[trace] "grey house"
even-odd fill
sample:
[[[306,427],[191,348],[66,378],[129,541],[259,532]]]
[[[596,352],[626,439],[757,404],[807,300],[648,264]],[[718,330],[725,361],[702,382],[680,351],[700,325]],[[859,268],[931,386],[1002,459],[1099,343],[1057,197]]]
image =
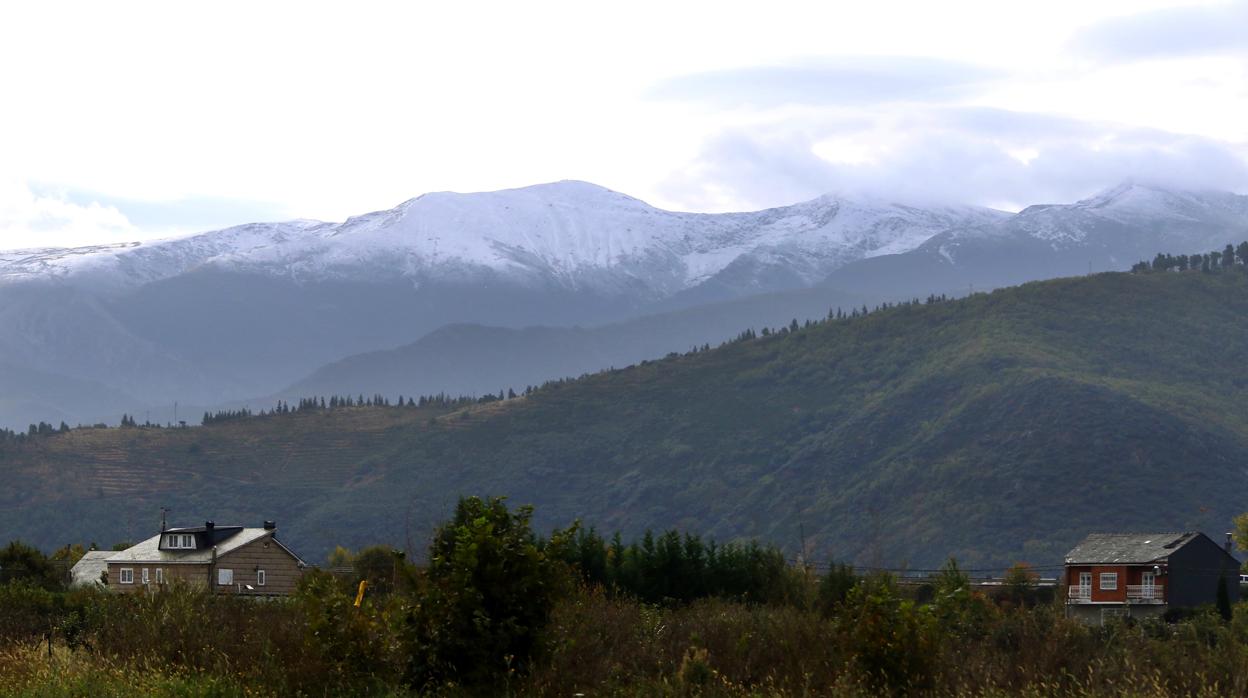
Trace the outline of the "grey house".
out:
[[[1228,533],[1225,546],[1220,546],[1201,532],[1180,533],[1124,534],[1096,533],[1088,536],[1065,556],[1066,615],[1099,625],[1112,616],[1141,617],[1160,615],[1170,608],[1188,608],[1217,603],[1219,580],[1223,580],[1230,600],[1234,602],[1238,597],[1240,563],[1231,554],[1231,537]]]

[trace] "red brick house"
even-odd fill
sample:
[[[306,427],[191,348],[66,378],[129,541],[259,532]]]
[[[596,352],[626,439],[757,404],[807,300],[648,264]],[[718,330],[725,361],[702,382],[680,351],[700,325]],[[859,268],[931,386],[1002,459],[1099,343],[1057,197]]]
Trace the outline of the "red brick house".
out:
[[[1102,623],[1109,617],[1142,617],[1159,615],[1174,607],[1193,607],[1216,603],[1220,578],[1225,583],[1229,599],[1233,602],[1238,598],[1239,562],[1230,553],[1230,533],[1225,546],[1220,546],[1202,532],[1130,534],[1090,534],[1065,556],[1066,609],[1068,617],[1076,617],[1091,623]]]

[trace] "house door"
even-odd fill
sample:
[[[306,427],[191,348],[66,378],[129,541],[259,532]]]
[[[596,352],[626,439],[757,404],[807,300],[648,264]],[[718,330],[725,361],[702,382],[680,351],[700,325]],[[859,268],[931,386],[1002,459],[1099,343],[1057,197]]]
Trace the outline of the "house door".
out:
[[[1092,576],[1092,572],[1081,572],[1079,575],[1078,598],[1085,599],[1090,598]]]
[[[1155,586],[1155,573],[1151,571],[1142,572],[1141,583],[1141,598],[1151,600],[1154,598]]]

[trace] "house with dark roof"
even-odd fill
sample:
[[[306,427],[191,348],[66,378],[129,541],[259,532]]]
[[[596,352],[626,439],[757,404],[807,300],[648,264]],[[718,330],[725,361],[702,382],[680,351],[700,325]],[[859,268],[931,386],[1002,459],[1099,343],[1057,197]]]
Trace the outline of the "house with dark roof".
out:
[[[1231,535],[1227,534],[1226,546],[1220,546],[1202,532],[1142,534],[1090,534],[1065,556],[1066,603],[1067,615],[1098,625],[1110,617],[1143,617],[1160,615],[1170,608],[1189,608],[1216,603],[1220,583],[1224,584],[1230,601],[1234,602],[1238,598],[1239,562],[1231,554]]]
[[[169,528],[127,549],[113,553],[107,559],[107,585],[110,590],[122,593],[157,591],[176,582],[205,586],[216,593],[261,596],[289,595],[293,591],[307,566],[293,551],[276,538],[276,523],[267,520],[260,529],[237,526],[217,526],[210,520],[200,527]]]

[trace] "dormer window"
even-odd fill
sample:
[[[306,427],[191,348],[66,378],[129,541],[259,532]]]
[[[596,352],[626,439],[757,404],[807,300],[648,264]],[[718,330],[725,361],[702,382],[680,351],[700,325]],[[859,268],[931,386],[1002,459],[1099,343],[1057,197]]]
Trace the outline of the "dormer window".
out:
[[[192,534],[166,534],[165,547],[169,549],[195,549],[194,538]]]

